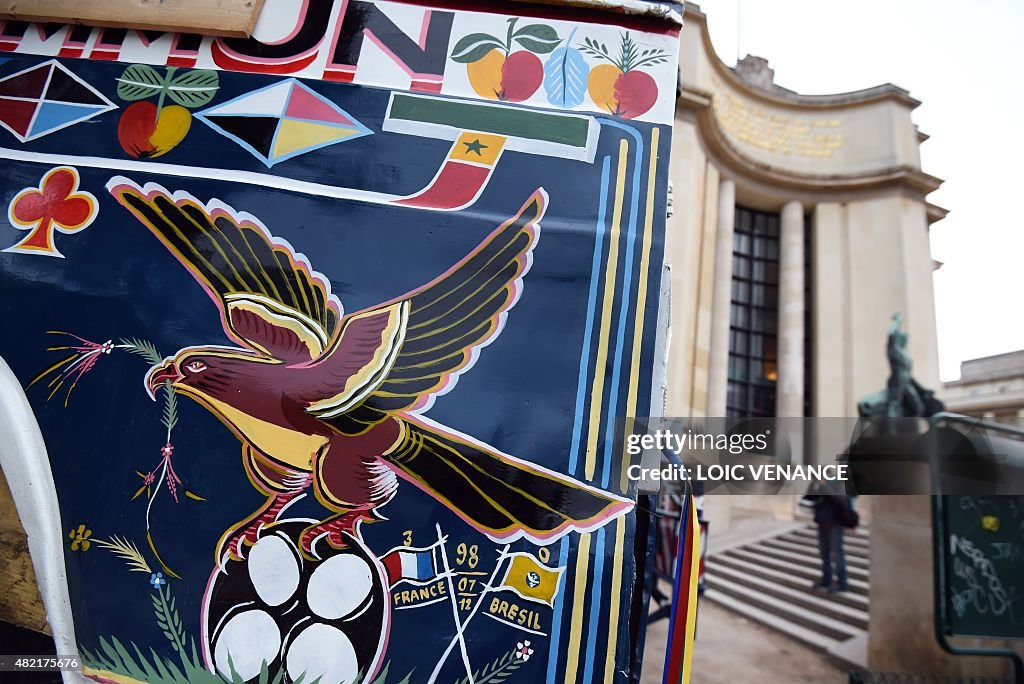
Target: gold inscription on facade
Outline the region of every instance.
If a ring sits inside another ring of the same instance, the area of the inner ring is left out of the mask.
[[[730,92],[721,82],[715,79],[716,92],[713,98],[713,111],[721,127],[735,141],[779,155],[815,158],[829,157],[844,144],[841,119],[833,118],[785,115],[754,105]]]

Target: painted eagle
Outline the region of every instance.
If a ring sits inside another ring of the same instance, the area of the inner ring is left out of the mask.
[[[473,364],[481,348],[496,338],[521,292],[548,198],[539,188],[515,215],[492,232],[480,245],[432,282],[395,299],[345,315],[327,280],[285,241],[275,238],[255,219],[213,200],[208,206],[182,192],[172,194],[152,183],[143,188],[120,176],[108,183],[110,194],[140,220],[199,282],[218,306],[226,335],[241,347],[214,345],[186,347],[150,370],[144,382],[151,396],[166,385],[200,403],[231,429],[241,442],[244,467],[253,485],[269,497],[263,507],[225,533],[218,546],[218,558],[243,556],[245,546],[256,542],[260,527],[273,524],[286,504],[311,486],[318,500],[335,514],[305,530],[300,544],[311,555],[318,538],[340,548],[361,520],[376,520],[375,510],[393,498],[401,476],[447,506],[469,524],[498,541],[525,537],[544,545],[571,530],[591,530],[632,507],[632,502],[511,456],[418,415]]]

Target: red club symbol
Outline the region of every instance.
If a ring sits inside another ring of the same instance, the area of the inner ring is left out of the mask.
[[[38,188],[28,188],[18,193],[9,205],[8,216],[12,224],[20,230],[30,230],[29,234],[17,244],[4,250],[6,252],[32,253],[64,258],[54,244],[54,229],[66,234],[77,232],[89,226],[95,218],[98,210],[97,199],[90,193],[78,190],[79,178],[77,170],[71,167],[56,167],[45,174]]]

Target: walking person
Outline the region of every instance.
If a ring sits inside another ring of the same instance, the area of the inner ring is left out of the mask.
[[[829,487],[823,483],[816,483],[804,498],[813,504],[814,518],[818,532],[818,543],[822,566],[821,580],[812,586],[817,589],[835,593],[848,591],[848,578],[843,544],[844,528],[855,528],[859,520],[848,495],[828,493]]]

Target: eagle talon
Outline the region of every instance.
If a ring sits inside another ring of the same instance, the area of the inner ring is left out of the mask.
[[[245,527],[237,530],[229,534],[219,546],[216,556],[219,561],[231,560],[240,561],[245,559],[245,548],[253,546],[258,540],[258,536],[262,526],[258,520]]]
[[[268,499],[267,503],[251,517],[227,532],[218,545],[216,553],[217,562],[223,563],[227,560],[245,560],[245,547],[252,546],[259,540],[263,530],[273,527],[285,506],[301,493],[297,491],[277,495]]]
[[[346,549],[350,544],[343,538],[347,536],[355,538],[357,534],[356,529],[361,521],[374,519],[368,510],[355,510],[328,519],[305,529],[300,536],[300,549],[303,555],[312,558],[319,558],[314,549],[315,545],[321,538],[325,538],[330,546],[339,551]]]

